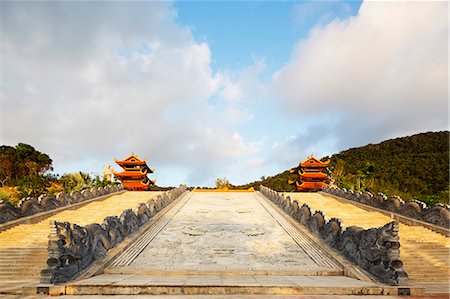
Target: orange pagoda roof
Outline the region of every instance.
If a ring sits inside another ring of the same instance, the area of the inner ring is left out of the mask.
[[[300,176],[302,178],[307,178],[322,179],[326,179],[328,178],[327,174],[320,172],[303,172],[305,173],[301,173]]]
[[[144,189],[148,188],[148,187],[152,181],[148,180],[145,181],[147,182],[139,181],[123,181],[124,187],[129,188],[141,189],[146,188]]]
[[[124,166],[141,166],[145,165],[150,171],[150,173],[153,173],[155,171],[147,167],[146,160],[142,160],[135,155],[136,154],[132,154],[126,158],[122,160],[117,160],[119,159],[114,158],[114,161],[119,165],[123,167]]]
[[[316,168],[323,167],[321,168],[328,166],[328,165],[330,162],[329,158],[327,161],[323,162],[319,160],[312,156],[302,162],[300,162],[300,166],[303,167],[309,168],[313,168],[318,167]]]
[[[146,177],[147,171],[144,172],[146,173],[142,173],[141,171],[123,171],[119,173],[114,173],[115,176],[122,178],[137,178],[142,177],[142,178]],[[145,170],[147,169],[145,168],[144,168]]]
[[[298,190],[318,189],[320,189],[325,185],[327,185],[322,182],[308,182],[306,181],[299,184],[298,180],[297,182],[296,180],[296,186]]]

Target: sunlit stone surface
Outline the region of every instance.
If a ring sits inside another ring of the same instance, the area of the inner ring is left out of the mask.
[[[187,202],[168,224],[150,243],[136,259],[129,264],[129,269],[157,270],[236,271],[314,271],[327,270],[323,265],[318,265],[305,250],[308,242],[298,244],[278,223],[274,218],[261,204],[254,193],[192,193],[191,197]]]

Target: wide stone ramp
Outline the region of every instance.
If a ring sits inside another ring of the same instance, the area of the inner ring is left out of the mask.
[[[47,267],[46,262],[48,257],[47,244],[50,231],[49,221],[68,221],[82,226],[91,223],[102,223],[105,217],[114,215],[119,216],[126,208],[134,208],[139,204],[157,196],[161,192],[126,192],[121,194],[112,196],[89,203],[76,209],[67,209],[38,222],[30,224],[21,224],[1,232],[0,233],[0,292],[4,292],[15,288],[18,286],[40,281],[39,280],[40,271]],[[39,213],[33,216],[39,218]]]
[[[115,264],[106,271],[110,273],[125,272],[133,273],[158,273],[169,272],[173,273],[210,272],[245,273],[249,272],[264,273],[289,273],[319,275],[341,275],[343,270],[321,253],[318,247],[314,247],[308,240],[294,237],[281,226],[257,199],[254,193],[192,193],[188,203],[183,206],[167,225],[143,250],[137,257],[119,266]]]
[[[424,287],[426,288],[427,293],[450,293],[449,285],[450,275],[450,239],[443,235],[421,226],[411,226],[400,223],[399,234],[401,247],[400,250],[400,257],[404,264],[404,268],[409,276],[409,284],[413,286]],[[329,218],[334,217],[341,219],[343,224],[347,227],[354,225],[362,227],[366,229],[381,226],[392,221],[392,219],[378,212],[365,210],[354,205],[349,201],[344,199],[339,200],[330,196],[317,193],[286,193],[293,199],[297,200],[300,206],[304,203],[308,204],[312,210],[320,210],[326,213]]]
[[[322,246],[327,246],[315,239],[307,232],[300,230],[267,200],[257,193],[198,193],[194,192],[171,204],[164,215],[131,244],[112,259],[108,266],[95,276],[66,284],[61,292],[65,294],[218,294],[396,294],[397,289],[375,283],[369,279],[361,280],[344,276],[344,268],[340,262],[324,252]]]

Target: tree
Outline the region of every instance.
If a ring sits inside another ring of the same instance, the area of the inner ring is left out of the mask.
[[[0,179],[2,182],[2,186],[13,178],[14,174],[14,168],[16,157],[16,150],[14,147],[8,146],[0,146]]]
[[[215,182],[217,190],[218,189],[229,189],[227,188],[231,185],[230,184],[227,178],[225,177],[221,178],[217,178]]]
[[[6,146],[0,146],[0,181],[4,184],[15,185],[18,181],[18,180],[27,176],[42,176],[48,170],[52,169],[52,161],[49,156],[36,150],[30,145],[23,143],[19,143],[16,147]]]
[[[76,191],[84,189],[93,186],[93,181],[89,174],[88,173],[78,172],[74,172],[76,173],[71,173],[65,174],[59,179],[59,183],[63,186],[62,187],[65,192]]]

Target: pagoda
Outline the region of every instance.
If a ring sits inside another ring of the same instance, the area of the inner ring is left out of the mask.
[[[299,166],[290,170],[290,173],[299,175],[296,180],[289,180],[289,184],[294,185],[297,191],[317,191],[321,190],[324,185],[325,187],[325,182],[328,178],[327,174],[323,173],[323,170],[327,167],[330,162],[330,160],[323,162],[319,160],[312,156],[304,161],[299,163]]]
[[[154,173],[154,169],[151,169],[147,166],[146,161],[139,158],[134,154],[133,154],[123,160],[117,160],[115,157],[114,159],[117,164],[123,168],[123,171],[118,173],[114,172],[116,178],[122,181],[124,188],[128,190],[141,191],[148,190],[151,185],[155,184],[156,180],[149,180],[147,176],[148,173]]]

